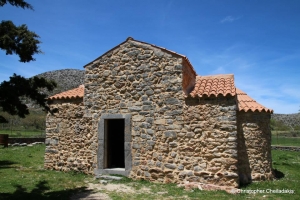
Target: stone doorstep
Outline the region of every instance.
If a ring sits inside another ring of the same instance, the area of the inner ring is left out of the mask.
[[[94,178],[98,179],[101,178],[99,179],[112,180],[120,180],[124,179],[121,177],[109,175],[100,175],[99,177],[99,175]],[[120,170],[119,168],[118,171]]]

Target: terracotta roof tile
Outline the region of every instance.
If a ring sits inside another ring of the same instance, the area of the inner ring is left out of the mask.
[[[222,95],[224,96],[228,95],[235,96],[236,92],[234,82],[234,77],[231,73],[226,75],[222,75],[202,76],[197,76],[196,79],[196,83],[194,89],[190,94],[193,98],[197,96],[202,97],[203,95],[207,95],[208,97],[213,95],[214,96]]]
[[[78,88],[72,89],[55,95],[48,98],[48,100],[66,99],[70,99],[83,98],[84,94],[84,85],[80,85]]]
[[[244,92],[241,90],[237,88],[236,89],[238,105],[238,110],[241,111],[246,111],[244,112],[253,111],[263,112],[262,111],[273,113],[273,110],[265,107],[262,105],[258,103]]]
[[[192,97],[198,96],[200,97],[204,95],[210,96],[212,95],[216,96],[220,94],[224,96],[228,94],[232,96],[237,95],[238,109],[240,111],[246,111],[244,112],[253,111],[257,111],[261,112],[263,111],[273,113],[273,109],[269,109],[258,103],[244,92],[237,88],[235,88],[233,80],[233,75],[218,75],[214,76],[197,76],[197,80],[195,88],[191,93]],[[83,98],[84,94],[84,85],[80,85],[79,87],[74,89],[63,92],[55,95],[48,98],[48,100],[69,99]]]

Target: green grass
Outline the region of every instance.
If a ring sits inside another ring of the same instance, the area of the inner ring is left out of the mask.
[[[29,147],[18,147],[0,148],[0,199],[68,199],[72,194],[87,190],[85,186],[88,183],[98,183],[98,180],[94,180],[92,176],[74,172],[66,173],[48,170],[43,170],[43,158],[45,149],[44,145]],[[277,176],[284,176],[277,180],[253,183],[243,188],[245,190],[265,190],[269,189],[274,190],[289,189],[295,191],[295,194],[272,194],[267,193],[259,194],[238,194],[234,195],[221,191],[203,191],[196,189],[191,191],[187,191],[182,188],[178,188],[175,184],[159,184],[141,180],[137,181],[128,178],[124,178],[119,181],[113,181],[107,184],[123,184],[132,188],[137,192],[133,193],[125,193],[118,191],[101,190],[102,193],[106,193],[113,199],[119,200],[124,199],[141,199],[139,200],[149,199],[239,199],[300,199],[300,175],[299,171],[300,165],[300,153],[274,150],[272,152],[273,166],[277,171]],[[138,192],[146,189],[146,192]]]
[[[299,131],[272,131],[272,139],[271,143],[272,145],[289,146],[300,146],[300,135]]]
[[[48,170],[43,170],[43,158],[45,150],[45,145],[38,145],[31,147],[18,147],[0,148],[0,199],[63,199],[67,199],[71,194],[85,189],[83,180],[88,176],[86,174],[66,173]]]
[[[271,145],[272,143],[272,145],[287,146],[300,146],[300,139],[298,136],[297,138],[291,137],[279,137],[273,136],[272,139]]]
[[[9,137],[38,137],[45,137],[45,131],[43,130],[0,130],[0,134],[9,134]]]

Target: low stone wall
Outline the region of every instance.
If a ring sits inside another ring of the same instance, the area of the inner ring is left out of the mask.
[[[291,151],[295,151],[300,152],[300,147],[292,146],[275,146],[273,145],[271,146],[272,150],[276,150]]]

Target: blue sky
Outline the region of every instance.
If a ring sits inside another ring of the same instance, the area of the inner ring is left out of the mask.
[[[42,42],[40,46],[44,54],[36,55],[36,61],[28,63],[20,63],[15,55],[7,56],[4,51],[0,51],[0,82],[7,80],[14,73],[28,77],[48,71],[62,69],[83,69],[83,66],[125,40],[129,36],[142,41],[160,46],[187,56],[199,75],[224,74],[235,74],[235,85],[260,103],[270,108],[274,109],[275,113],[295,113],[299,111],[300,105],[300,1],[294,0],[246,0],[154,0],[90,0],[86,1],[72,0],[61,0],[57,1],[49,0],[40,1],[36,0],[28,0],[35,10],[25,10],[7,5],[0,8],[0,20],[12,20],[16,25],[27,24],[29,29],[35,32],[39,35]]]

